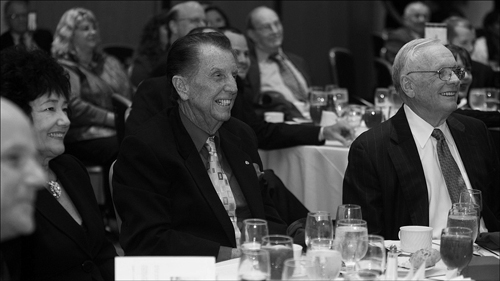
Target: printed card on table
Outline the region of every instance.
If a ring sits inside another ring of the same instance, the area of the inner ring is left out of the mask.
[[[150,256],[127,256],[125,257],[115,257],[115,280],[215,280],[216,275],[215,270],[215,257],[172,257]]]
[[[425,38],[435,38],[440,40],[442,44],[447,44],[447,28],[445,23],[426,23],[425,30]]]

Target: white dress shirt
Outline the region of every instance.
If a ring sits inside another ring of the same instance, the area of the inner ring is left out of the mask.
[[[466,185],[468,189],[472,189],[468,176],[453,138],[446,122],[436,128],[432,126],[416,114],[405,104],[404,109],[411,131],[415,141],[422,165],[427,185],[429,205],[429,226],[433,227],[433,238],[439,238],[442,229],[446,227],[448,211],[452,208],[452,204],[440,166],[439,160],[436,147],[437,140],[431,135],[434,129],[440,129],[443,133],[451,153],[458,166]],[[481,220],[481,232],[483,232],[484,226],[483,220]]]

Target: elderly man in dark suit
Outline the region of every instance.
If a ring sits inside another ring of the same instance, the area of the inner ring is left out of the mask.
[[[259,93],[276,93],[280,94],[279,98],[284,100],[287,105],[292,107],[298,103],[307,101],[308,88],[311,84],[311,80],[306,62],[301,57],[289,52],[284,52],[282,48],[283,38],[283,27],[279,17],[274,10],[264,6],[260,6],[252,10],[249,14],[247,20],[247,27],[246,34],[249,39],[250,55],[251,62],[248,74],[248,80],[255,95],[253,99],[254,103],[262,103]],[[298,108],[285,113],[295,116],[301,116],[300,112],[302,108]],[[274,95],[273,99],[279,99]]]
[[[173,43],[168,55],[167,75],[169,86],[175,88],[179,103],[176,107],[166,109],[144,123],[142,128],[123,140],[114,170],[113,183],[116,208],[123,221],[119,240],[127,255],[191,255],[214,256],[219,261],[239,257],[238,240],[242,220],[248,218],[267,219],[270,233],[285,234],[287,226],[279,216],[268,194],[259,188],[258,176],[262,167],[261,159],[258,154],[255,134],[249,126],[230,116],[237,90],[235,78],[238,70],[229,40],[221,33],[200,33],[185,36]]]
[[[7,1],[4,7],[4,19],[9,29],[0,36],[0,51],[8,47],[16,45],[23,45],[28,48],[39,48],[50,54],[51,50],[51,45],[53,37],[50,31],[41,29],[29,30],[28,27],[28,16],[29,10],[28,1],[16,0],[12,1]]]
[[[343,187],[343,202],[362,205],[363,217],[368,223],[368,232],[379,234],[388,239],[398,239],[399,227],[406,225],[423,225],[433,227],[433,236],[438,238],[442,228],[446,227],[448,211],[456,200],[458,191],[471,188],[481,190],[483,194],[482,231],[499,231],[500,206],[497,201],[500,181],[500,167],[495,148],[485,124],[477,119],[454,113],[457,107],[458,90],[463,73],[463,69],[458,68],[452,53],[437,40],[417,39],[406,44],[397,54],[393,67],[393,82],[405,105],[389,120],[359,136],[352,144],[349,153],[349,162],[345,175]],[[453,169],[453,173],[441,172],[443,168]]]

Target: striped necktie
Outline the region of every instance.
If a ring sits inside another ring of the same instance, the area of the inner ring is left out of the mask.
[[[239,241],[241,234],[239,229],[237,225],[236,208],[236,202],[230,187],[228,179],[226,175],[222,169],[220,163],[216,149],[214,138],[213,136],[208,138],[204,146],[205,146],[208,151],[209,155],[209,166],[207,170],[209,176],[220,199],[225,208],[232,223],[234,228],[237,245],[239,245]]]
[[[434,129],[431,135],[433,137],[437,140],[437,151],[441,170],[444,177],[445,181],[452,203],[456,203],[459,202],[460,195],[461,191],[465,191],[466,187],[465,182],[462,176],[458,166],[453,157],[448,146],[444,135],[440,129]]]
[[[269,58],[277,63],[279,67],[280,73],[284,83],[290,90],[298,101],[307,101],[307,93],[300,84],[297,78],[283,56],[279,54],[275,54],[270,56]]]

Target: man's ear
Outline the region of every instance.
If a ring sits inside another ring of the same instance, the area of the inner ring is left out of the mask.
[[[185,101],[189,99],[188,89],[189,87],[185,78],[181,76],[177,75],[175,75],[172,79],[172,83],[177,92],[182,100]]]
[[[416,97],[415,96],[414,88],[414,84],[413,82],[407,75],[403,75],[400,79],[400,81],[401,87],[404,93],[410,98]]]

